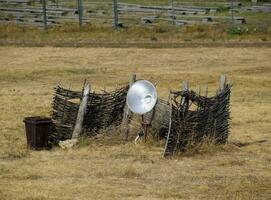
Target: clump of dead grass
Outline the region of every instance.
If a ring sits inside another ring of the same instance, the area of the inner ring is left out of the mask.
[[[140,175],[140,174],[136,168],[134,166],[130,165],[128,166],[124,169],[124,170],[122,174],[122,176],[126,178],[130,178],[139,177]]]
[[[204,137],[201,141],[197,141],[192,138],[189,140],[183,152],[182,152],[177,155],[186,156],[190,156],[188,157],[199,155],[213,155],[219,152],[231,151],[232,150],[231,146],[226,143],[227,144],[221,144],[217,143],[217,140],[213,137]]]
[[[24,149],[9,149],[5,151],[5,156],[2,158],[7,159],[16,159],[27,158],[25,157],[29,156],[29,151]]]
[[[158,141],[150,135],[145,142],[143,137],[136,145],[132,138],[127,142],[122,134],[120,127],[110,127],[110,128],[99,130],[98,132],[94,132],[94,137],[84,136],[79,138],[75,148],[93,147],[106,146],[112,147],[116,146],[122,146],[122,148],[112,149],[111,156],[116,159],[123,159],[132,158],[136,161],[150,161],[149,157],[144,153],[154,148],[159,148],[162,154],[164,148],[165,142],[163,139]],[[233,150],[237,148],[235,145],[226,143],[227,144],[219,144],[215,138],[210,136],[207,136],[198,141],[193,137],[190,138],[182,152],[176,154],[176,156],[181,156],[189,157],[199,155],[213,155],[219,152],[228,152]]]
[[[10,160],[20,159],[28,157],[30,154],[30,153],[29,149],[27,149],[25,144],[17,143],[14,143],[10,144],[3,149],[2,148],[2,152],[0,152],[0,158]]]

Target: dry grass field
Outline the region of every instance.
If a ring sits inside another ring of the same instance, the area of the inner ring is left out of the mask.
[[[94,48],[34,48],[0,47],[0,189],[0,199],[40,199],[145,199],[149,200],[162,199],[271,199],[271,59],[271,48],[198,48],[170,49],[150,49],[128,48],[124,49]],[[65,150],[56,147],[49,151],[30,151],[26,149],[26,143],[23,120],[24,116],[43,115],[50,115],[53,88],[59,80],[63,86],[75,89],[81,89],[85,77],[91,83],[93,89],[97,90],[105,88],[112,89],[117,85],[126,82],[130,73],[137,73],[139,78],[148,79],[157,83],[159,95],[166,98],[169,88],[176,89],[180,87],[183,80],[189,81],[190,87],[196,89],[199,84],[204,88],[207,84],[213,93],[218,83],[218,78],[221,73],[227,74],[234,84],[231,103],[232,117],[232,126],[229,143],[223,146],[204,146],[197,151],[166,159],[162,158],[163,146],[141,144],[136,146],[132,143],[122,144],[114,144],[99,142],[87,141],[85,145],[73,149]]]

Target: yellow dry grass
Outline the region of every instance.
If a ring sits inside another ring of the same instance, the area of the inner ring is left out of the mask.
[[[271,88],[271,48],[197,48],[175,49],[138,49],[134,48],[118,49],[92,48],[30,48],[0,47],[0,111],[0,199],[154,199],[271,199]],[[177,89],[183,80],[188,80],[192,88],[197,89],[198,84],[204,87],[207,83],[211,91],[215,91],[218,77],[221,73],[227,74],[234,84],[232,96],[232,127],[228,145],[217,147],[211,145],[203,148],[192,154],[186,154],[167,159],[162,158],[163,147],[149,145],[115,144],[89,142],[82,147],[68,150],[63,150],[56,148],[50,151],[30,151],[26,150],[24,126],[22,121],[25,116],[40,115],[48,115],[50,111],[50,105],[55,84],[60,81],[66,87],[81,89],[84,78],[89,80],[95,90],[105,87],[109,89],[114,88],[118,84],[126,82],[130,73],[137,73],[138,77],[150,80],[158,84],[158,91],[161,96],[166,97],[170,88]]]

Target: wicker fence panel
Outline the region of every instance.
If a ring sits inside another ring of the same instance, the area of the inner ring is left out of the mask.
[[[193,141],[195,143],[201,142],[204,138],[209,137],[213,139],[217,143],[224,143],[227,141],[229,133],[230,108],[230,104],[231,84],[227,84],[223,90],[213,97],[207,97],[197,94],[193,91],[186,91],[172,92],[172,102],[171,124],[172,124],[168,133],[167,140],[168,140],[165,149],[165,156],[174,154],[174,152],[185,151],[186,148],[189,142]],[[181,104],[181,99],[185,99],[187,102],[187,104]],[[194,109],[190,109],[192,104],[195,105]]]
[[[105,92],[101,94],[91,93],[89,95],[87,106],[87,112],[84,118],[83,128],[84,134],[90,136],[100,129],[107,127],[112,124],[116,125],[120,124],[122,119],[128,88],[128,86],[126,86],[109,93]],[[82,98],[82,92],[73,91],[57,86],[55,89],[55,93],[52,106],[52,121],[53,119],[52,133],[49,140],[53,143],[56,143],[61,140],[71,139],[73,130],[76,122],[80,99]],[[77,100],[76,102],[72,100]]]

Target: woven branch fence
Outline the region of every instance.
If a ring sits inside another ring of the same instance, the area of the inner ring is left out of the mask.
[[[215,141],[213,142],[225,144],[228,138],[230,125],[229,126],[230,114],[230,104],[231,84],[225,84],[224,88],[220,91],[214,97],[210,97],[202,96],[193,91],[181,91],[171,92],[171,101],[170,114],[171,116],[170,125],[168,128],[168,132],[164,154],[165,156],[174,154],[174,152],[185,151],[187,146],[190,142],[197,143],[201,142],[205,138],[210,138]]]
[[[217,143],[226,143],[229,133],[231,83],[226,83],[226,77],[222,76],[219,89],[216,95],[212,97],[207,97],[207,91],[204,97],[192,90],[189,90],[187,84],[181,91],[171,91],[169,97],[168,101],[158,99],[157,103],[153,110],[147,113],[143,116],[144,122],[150,124],[150,131],[155,141],[165,140],[164,156],[172,155],[178,152],[185,151],[189,142],[200,143],[204,138],[209,137],[213,139]],[[126,105],[126,98],[129,87],[128,84],[111,92],[104,92],[100,93],[90,92],[88,95],[86,110],[83,121],[81,135],[91,136],[95,136],[99,131],[108,127],[122,125],[122,133],[127,135],[126,139],[128,138],[129,130],[129,125],[134,117]],[[83,95],[83,92],[69,90],[58,86],[55,89],[55,93],[52,106],[52,121],[53,119],[52,133],[50,137],[50,141],[55,144],[62,140],[71,139],[78,116],[78,112]],[[140,128],[140,123],[137,122]]]
[[[98,129],[103,129],[109,126],[114,125],[119,125],[122,121],[128,86],[125,86],[112,92],[106,92],[100,93],[90,92],[87,104],[87,111],[84,117],[83,126],[83,134],[89,136],[93,136]],[[78,100],[82,100],[82,92],[74,91],[70,90],[57,86],[55,89],[55,93],[52,106],[53,109],[52,114],[53,125],[52,128],[52,133],[49,140],[53,143],[56,143],[61,140],[71,139],[77,117],[79,106]]]

